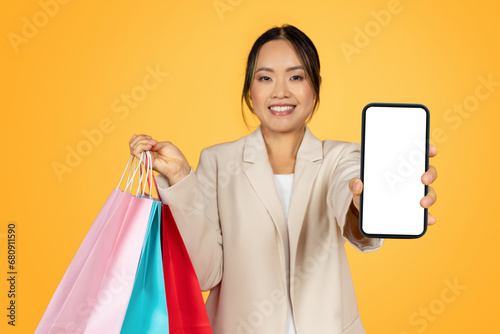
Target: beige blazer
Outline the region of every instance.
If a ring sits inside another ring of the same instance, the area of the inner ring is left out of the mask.
[[[348,185],[351,178],[360,176],[360,144],[331,140],[322,141],[315,137],[307,127],[296,158],[292,194],[287,222],[277,191],[260,126],[254,132],[235,141],[212,146],[202,150],[198,168],[173,186],[161,175],[156,177],[161,198],[169,205],[184,240],[203,291],[211,290],[206,306],[214,334],[285,334],[287,317],[287,300],[291,302],[297,334],[344,333],[354,334],[365,333],[358,311],[355,293],[344,247],[345,240],[361,252],[375,251],[383,245],[383,239],[368,239],[356,240],[349,229],[343,229],[349,219],[357,219],[349,209],[352,198]],[[286,272],[285,253],[286,223],[289,229],[290,273]],[[287,279],[290,279],[290,293],[288,296]]]

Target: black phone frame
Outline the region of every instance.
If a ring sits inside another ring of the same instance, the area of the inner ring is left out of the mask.
[[[420,108],[426,111],[426,138],[425,151],[426,149],[425,158],[425,170],[428,171],[429,167],[429,146],[430,124],[430,113],[427,107],[423,104],[407,103],[389,103],[373,102],[375,103],[370,103],[365,106],[362,113],[362,127],[361,150],[361,155],[360,178],[364,185],[364,177],[365,133],[366,111],[372,107],[387,107]],[[426,233],[428,224],[428,209],[424,207],[424,228],[422,233],[418,235],[380,234],[374,234],[363,232],[363,191],[360,195],[359,218],[359,227],[361,234],[368,238],[409,239],[414,239],[422,237]],[[424,197],[428,194],[428,185],[425,185]]]

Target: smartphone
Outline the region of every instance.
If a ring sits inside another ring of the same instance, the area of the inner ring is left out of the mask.
[[[363,183],[363,188],[360,198],[359,223],[361,233],[367,237],[376,238],[418,238],[424,235],[427,229],[427,209],[420,206],[420,200],[428,193],[428,186],[423,184],[421,180],[422,175],[428,170],[430,112],[423,104],[383,103],[370,103],[364,107],[362,114],[362,136],[360,177]]]

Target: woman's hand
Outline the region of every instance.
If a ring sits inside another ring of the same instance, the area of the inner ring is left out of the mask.
[[[158,142],[149,136],[140,134],[142,135],[134,135],[129,143],[131,154],[140,159],[141,152],[150,150],[152,159],[152,166],[154,170],[168,178],[170,185],[173,185],[178,182],[184,177],[190,173],[191,168],[187,160],[180,150],[170,142]]]
[[[359,197],[362,191],[363,187],[362,181],[358,178],[354,178],[349,182],[349,187],[353,195],[353,203],[359,212]],[[429,185],[433,183],[437,178],[437,172],[435,167],[429,164],[429,169],[422,175],[421,180],[424,185]],[[428,208],[433,205],[436,201],[436,194],[433,188],[429,186],[427,195],[421,199],[420,204],[423,208]],[[435,157],[437,154],[437,148],[433,145],[429,143],[429,157]],[[436,222],[436,218],[429,213],[428,214],[428,225],[432,225]]]

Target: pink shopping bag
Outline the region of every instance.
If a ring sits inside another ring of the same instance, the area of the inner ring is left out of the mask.
[[[135,197],[126,191],[128,187],[132,187],[133,180],[140,165],[140,161],[131,178],[129,169],[129,180],[123,193],[117,186],[112,192],[90,229],[68,268],[50,302],[37,328],[35,333],[108,333],[119,333],[128,304],[132,290],[153,201],[153,198]]]

